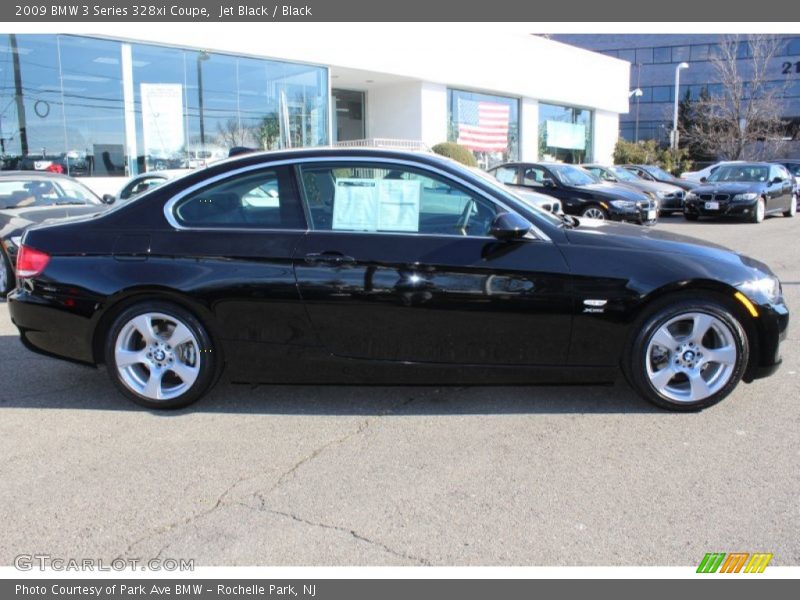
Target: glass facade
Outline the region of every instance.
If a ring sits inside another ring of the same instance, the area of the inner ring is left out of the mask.
[[[592,111],[580,108],[539,103],[539,160],[558,161],[576,164],[592,161],[593,117]]]
[[[472,150],[480,166],[485,169],[501,162],[519,159],[519,99],[454,89],[448,89],[448,141],[456,142]]]
[[[196,167],[227,156],[230,147],[245,146],[266,149],[324,145],[328,143],[328,70],[322,67],[193,50],[66,35],[26,35],[4,34],[0,36],[0,146],[3,169],[45,169],[77,175],[131,175],[155,169]]]

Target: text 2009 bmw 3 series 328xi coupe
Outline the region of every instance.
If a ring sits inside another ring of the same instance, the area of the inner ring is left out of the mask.
[[[766,265],[723,248],[649,228],[551,214],[533,208],[490,179],[436,155],[379,150],[314,149],[248,155],[225,161],[158,187],[135,200],[92,217],[32,228],[24,236],[18,258],[18,287],[9,297],[9,310],[25,345],[33,351],[93,365],[105,364],[116,386],[133,400],[149,407],[173,408],[188,405],[206,393],[223,372],[232,382],[314,382],[460,384],[586,382],[610,382],[621,372],[643,397],[665,408],[696,411],[726,397],[739,383],[772,374],[781,362],[779,348],[789,321],[779,282]]]

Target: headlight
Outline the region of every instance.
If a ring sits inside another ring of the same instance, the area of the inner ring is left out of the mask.
[[[738,194],[733,197],[733,201],[750,201],[754,200],[758,197],[758,193],[746,193],[742,194]]]
[[[636,209],[636,202],[632,201],[624,200],[611,200],[610,204],[616,208],[624,210],[632,210]]]
[[[659,199],[664,199],[671,195],[672,194],[662,191],[658,191],[657,190],[656,195]]]
[[[685,200],[689,201],[698,199],[698,195],[692,192],[687,192],[685,196]]]
[[[746,282],[737,287],[748,296],[762,296],[771,302],[776,302],[782,297],[782,290],[780,282],[778,278],[773,276],[766,276],[759,279]]]

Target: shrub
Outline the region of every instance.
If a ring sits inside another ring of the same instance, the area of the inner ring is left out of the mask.
[[[472,152],[467,148],[454,142],[442,142],[432,147],[433,152],[443,156],[448,157],[470,167],[477,167],[477,162]]]
[[[653,140],[635,142],[619,139],[615,147],[613,156],[615,164],[651,164],[660,166],[665,170],[676,175],[691,169],[692,164],[688,157],[688,152],[684,147],[674,151],[669,148],[662,148]]]

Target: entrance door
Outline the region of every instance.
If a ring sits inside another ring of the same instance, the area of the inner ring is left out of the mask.
[[[358,91],[335,89],[332,92],[334,103],[333,128],[334,142],[358,140],[366,138],[365,123],[365,93]]]

